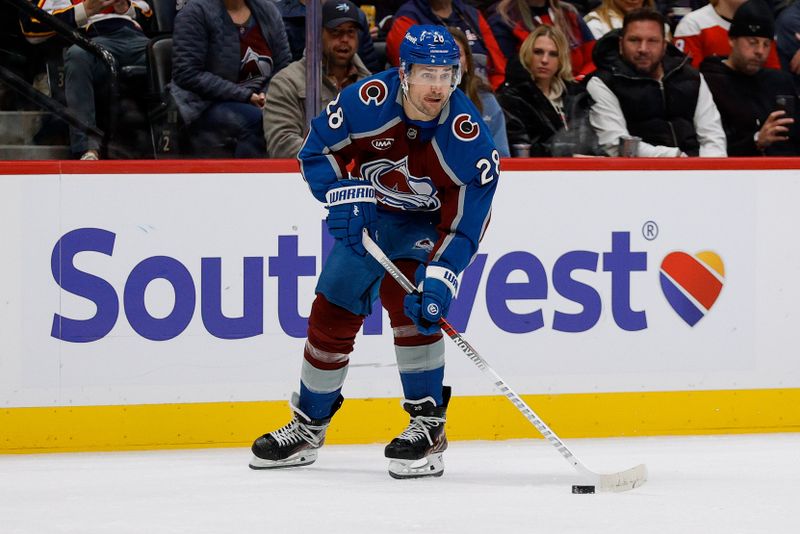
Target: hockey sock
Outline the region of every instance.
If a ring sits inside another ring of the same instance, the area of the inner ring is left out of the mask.
[[[404,312],[403,303],[405,292],[402,287],[389,277],[385,277],[380,289],[381,301],[388,311],[393,330],[396,358],[405,397],[409,400],[417,400],[430,396],[440,405],[442,401],[442,385],[445,361],[444,341],[441,333],[427,336],[421,334]],[[398,260],[397,265],[406,276],[412,276],[420,262],[409,260]]]
[[[346,377],[349,361],[349,353],[352,352],[356,333],[363,322],[363,317],[352,313],[327,301],[323,294],[318,294],[313,304],[309,320],[308,337],[304,349],[304,355],[301,372],[301,381],[299,407],[311,419],[320,419],[329,417],[333,406],[340,393]]]
[[[321,393],[314,392],[308,389],[305,384],[301,381],[299,407],[302,412],[311,419],[323,419],[328,418],[331,414],[332,408],[341,393],[341,387],[331,392]]]
[[[441,406],[443,402],[442,391],[442,387],[444,375],[444,366],[435,369],[418,372],[401,372],[400,376],[403,388],[405,398],[409,400],[418,400],[430,396],[435,400],[437,406]]]

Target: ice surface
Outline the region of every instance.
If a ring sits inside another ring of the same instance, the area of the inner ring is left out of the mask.
[[[642,488],[619,494],[572,495],[570,485],[584,482],[545,440],[521,440],[498,442],[452,442],[445,456],[446,469],[443,478],[399,481],[389,478],[381,445],[326,446],[313,466],[273,471],[253,471],[246,467],[251,454],[246,448],[140,452],[92,453],[0,456],[0,534],[104,533],[166,533],[223,534],[334,532],[351,533],[592,533],[800,533],[800,497],[796,491],[800,472],[800,435],[796,434],[568,440],[568,445],[589,469],[614,472],[646,462],[651,478]]]

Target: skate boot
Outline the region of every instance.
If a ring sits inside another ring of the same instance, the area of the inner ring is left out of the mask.
[[[443,389],[443,402],[441,406],[437,406],[433,398],[429,396],[419,400],[404,400],[402,406],[412,416],[408,427],[385,447],[385,456],[390,459],[388,471],[391,477],[398,479],[442,476],[444,469],[442,454],[447,448],[448,444],[445,432],[446,411],[452,389],[447,385]]]
[[[303,466],[313,463],[317,458],[317,450],[323,445],[326,431],[332,417],[342,404],[344,399],[341,394],[334,404],[328,417],[321,419],[310,419],[298,408],[299,398],[298,393],[293,393],[290,405],[293,412],[293,418],[288,424],[255,440],[251,449],[254,455],[248,466],[253,469],[264,469]]]

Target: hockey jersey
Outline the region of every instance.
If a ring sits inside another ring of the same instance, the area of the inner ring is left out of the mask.
[[[153,15],[148,3],[143,0],[130,0],[130,9],[125,13],[121,14],[115,13],[113,6],[108,6],[101,12],[88,18],[82,0],[32,0],[38,7],[59,19],[72,27],[88,29],[94,24],[109,21],[114,21],[121,25],[128,24],[142,29],[136,18],[148,19]],[[23,34],[30,43],[34,44],[41,43],[56,33],[50,27],[33,18],[21,17],[20,22]]]
[[[689,13],[683,17],[676,28],[674,36],[674,43],[676,47],[692,58],[692,65],[698,69],[704,58],[711,56],[727,57],[730,53],[731,49],[728,39],[728,33],[731,21],[719,15],[711,4]],[[769,68],[781,69],[776,49],[772,46],[765,66]]]
[[[489,131],[477,110],[464,93],[456,89],[436,121],[422,123],[406,118],[402,106],[402,93],[397,69],[390,69],[345,88],[311,123],[311,127],[298,156],[302,174],[315,197],[324,203],[327,190],[340,179],[355,178],[369,180],[375,188],[379,211],[423,212],[438,213],[439,238],[430,255],[430,260],[442,263],[457,273],[465,269],[477,251],[479,241],[489,219],[492,199],[499,177],[499,156]]]

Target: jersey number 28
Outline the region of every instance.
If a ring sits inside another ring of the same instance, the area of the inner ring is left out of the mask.
[[[491,161],[487,158],[483,158],[477,161],[476,166],[481,172],[481,177],[480,179],[481,185],[486,185],[496,178],[499,174],[499,168],[500,158],[497,150],[493,150],[491,156]]]
[[[344,113],[342,107],[337,107],[339,99],[340,94],[336,94],[338,95],[326,106],[326,112],[328,115],[328,124],[331,129],[337,129],[343,124],[344,120]]]

